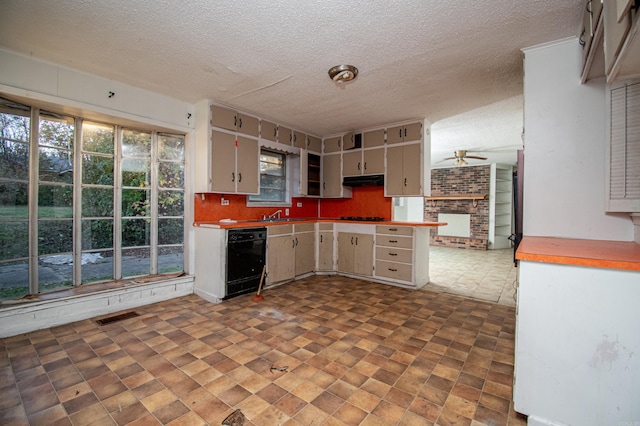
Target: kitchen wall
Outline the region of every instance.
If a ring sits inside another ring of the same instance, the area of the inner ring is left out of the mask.
[[[376,216],[391,219],[391,197],[384,197],[384,187],[361,187],[352,189],[352,198],[338,199],[293,198],[292,205],[289,209],[289,217],[320,218],[338,218],[342,216]],[[200,194],[194,194],[194,222],[209,222],[227,218],[237,220],[247,220],[261,218],[262,214],[268,215],[281,208],[275,207],[246,207],[246,195],[224,195],[224,199],[229,201],[229,205],[221,205],[222,195],[212,193]],[[282,217],[286,208],[282,208],[283,212]]]
[[[438,213],[471,214],[471,234],[470,238],[438,235],[438,227],[431,230],[430,245],[480,250],[486,250],[488,242],[489,216],[490,166],[486,165],[476,166],[431,169],[431,196],[446,195],[488,194],[485,200],[479,200],[475,207],[471,200],[438,200],[434,206],[432,201],[425,200],[424,211],[424,221],[438,221]]]

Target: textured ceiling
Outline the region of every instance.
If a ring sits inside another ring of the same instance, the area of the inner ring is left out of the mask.
[[[583,0],[481,0],[455,3],[449,0],[321,1],[279,0],[266,1],[158,0],[36,0],[22,1],[0,0],[0,44],[6,48],[194,103],[207,98],[321,136],[422,117],[433,123],[433,162],[457,149],[498,150],[521,143],[522,119],[522,48],[575,35],[579,26]],[[328,68],[345,62],[359,67],[358,79],[339,88],[327,77]]]

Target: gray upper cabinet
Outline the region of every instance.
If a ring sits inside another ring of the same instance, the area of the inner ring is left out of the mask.
[[[374,147],[383,146],[385,142],[385,133],[384,129],[375,130],[363,133],[363,148],[369,148]]]
[[[387,144],[402,143],[400,142],[418,141],[422,140],[422,122],[417,122],[400,126],[392,127],[387,129]]]
[[[320,153],[322,150],[322,143],[321,139],[313,136],[307,135],[306,137],[306,141],[307,149],[314,152]]]
[[[278,129],[278,142],[282,144],[289,145],[291,145],[293,140],[293,134],[291,129],[283,126],[279,126]]]
[[[353,132],[350,132],[342,136],[343,148],[343,150],[349,150],[355,148],[355,136]]]
[[[336,137],[328,138],[324,139],[324,153],[340,152],[342,149],[342,136],[340,136]]]
[[[277,141],[277,128],[276,124],[265,120],[261,120],[261,131],[260,136],[264,139],[275,142]]]
[[[242,114],[234,110],[215,105],[211,105],[211,124],[212,126],[238,132],[249,136],[258,137],[259,135],[259,120],[258,118]]]
[[[293,146],[305,149],[306,147],[306,136],[304,133],[297,131],[293,131]]]

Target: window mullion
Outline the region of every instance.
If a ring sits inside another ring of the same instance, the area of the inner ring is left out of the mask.
[[[73,277],[72,281],[74,286],[82,285],[82,273],[81,269],[82,265],[82,162],[82,139],[83,135],[82,130],[83,121],[79,118],[75,118],[74,143],[73,200],[73,259]]]
[[[38,194],[39,172],[39,120],[40,110],[37,108],[31,108],[31,119],[30,138],[29,143],[30,147],[29,154],[29,184],[28,205],[29,227],[29,294],[36,294],[39,292],[38,283]]]
[[[158,179],[158,169],[159,165],[157,144],[158,146],[158,136],[157,132],[152,132],[151,137],[151,154],[150,158],[151,186],[151,213],[150,246],[150,274],[157,274],[158,268],[158,191],[159,186]]]
[[[122,168],[122,127],[117,126],[115,130],[114,163],[114,201],[113,224],[113,257],[114,279],[122,279],[122,267],[121,263],[122,257],[122,182],[122,176],[121,172]]]

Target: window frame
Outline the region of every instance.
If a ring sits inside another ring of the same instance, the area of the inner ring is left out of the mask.
[[[246,198],[246,207],[292,207],[291,182],[292,171],[291,166],[292,163],[290,154],[261,146],[260,149],[260,156],[262,156],[263,152],[268,154],[282,156],[284,163],[283,170],[284,168],[284,178],[285,182],[284,193],[284,200],[282,201],[263,200],[255,199],[255,197],[262,195],[262,192],[258,195],[248,195]],[[262,173],[259,173],[260,178],[260,182],[262,182]],[[262,191],[262,185],[259,189]]]
[[[124,124],[112,119],[100,118],[85,112],[66,113],[53,106],[42,109],[35,102],[13,101],[0,94],[3,100],[25,107],[24,114],[30,121],[28,141],[19,141],[29,149],[27,190],[29,194],[27,203],[28,218],[22,222],[28,222],[28,257],[0,259],[0,264],[26,263],[24,273],[27,278],[28,294],[42,294],[46,283],[39,283],[38,259],[60,253],[40,253],[38,247],[39,224],[42,220],[38,214],[39,195],[38,191],[42,183],[52,187],[71,187],[73,192],[72,211],[72,234],[69,243],[72,247],[73,270],[71,274],[71,284],[60,288],[71,288],[82,285],[89,285],[157,274],[170,275],[188,270],[188,226],[187,219],[189,212],[186,202],[188,191],[188,134],[142,123],[138,126],[133,122]],[[151,142],[147,156],[150,165],[151,183],[147,189],[155,201],[151,207],[151,213],[143,218],[152,222],[150,226],[152,235],[148,246],[150,267],[148,272],[142,275],[123,277],[122,270],[122,241],[121,206],[123,186],[121,180],[123,129],[151,133]],[[83,280],[83,252],[103,252],[107,248],[83,249],[82,244],[84,221],[94,219],[89,216],[83,218],[83,190],[87,188],[113,189],[113,211],[110,217],[98,218],[113,221],[112,246],[107,249],[113,251],[112,269],[113,275],[104,279],[87,281]],[[71,183],[51,182],[39,178],[39,147],[49,145],[41,143],[40,121],[44,118],[43,113],[60,115],[71,119],[74,127],[73,146],[62,149],[73,156],[73,179]],[[105,125],[114,129],[114,146],[112,154],[83,150],[82,130],[85,123],[89,125]],[[103,185],[83,182],[84,153],[104,158],[110,158],[113,163],[113,185]],[[181,139],[182,147],[181,158],[166,159],[158,156],[160,136],[171,136]],[[171,210],[171,215],[161,215],[157,200],[162,191],[181,192],[181,207]],[[171,188],[161,186],[158,176],[160,163],[175,163],[177,172],[182,174]],[[160,243],[160,222],[172,222],[165,243]],[[161,268],[160,259],[161,254],[172,254],[169,262]],[[12,299],[12,295],[0,295],[0,300]],[[13,114],[8,108],[3,108],[2,112]],[[9,183],[17,179],[0,179]]]

